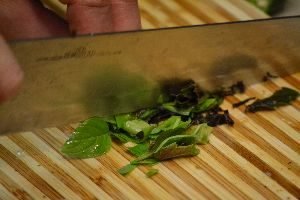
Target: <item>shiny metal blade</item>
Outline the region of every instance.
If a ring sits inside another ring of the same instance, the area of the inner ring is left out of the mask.
[[[286,18],[187,27],[109,34],[71,38],[64,38],[16,42],[11,44],[12,48],[23,67],[25,72],[25,81],[21,93],[15,99],[0,106],[0,133],[23,130],[28,130],[38,127],[46,127],[75,122],[96,115],[101,116],[132,111],[136,109],[154,104],[159,92],[159,86],[162,81],[173,79],[194,79],[202,88],[209,89],[229,85],[238,80],[242,80],[247,84],[251,84],[260,80],[267,71],[281,76],[300,71],[300,16]]]

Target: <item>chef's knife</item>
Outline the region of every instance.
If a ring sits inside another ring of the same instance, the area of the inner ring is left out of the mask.
[[[292,17],[242,22],[172,28],[131,32],[82,36],[74,38],[61,38],[41,40],[21,41],[11,43],[11,47],[23,68],[25,72],[25,81],[20,93],[15,99],[0,106],[0,133],[11,132],[36,128],[54,126],[79,121],[95,115],[102,116],[132,111],[137,109],[155,104],[161,83],[167,80],[180,79],[193,79],[204,89],[213,89],[231,84],[238,80],[242,80],[247,84],[251,84],[261,80],[266,71],[282,76],[300,71],[300,16]]]

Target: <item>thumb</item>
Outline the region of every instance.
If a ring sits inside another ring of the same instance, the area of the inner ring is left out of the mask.
[[[0,56],[1,54],[0,61],[0,102],[7,100],[11,97],[15,95],[18,91],[20,87],[21,83],[23,79],[23,73],[13,54],[6,43],[1,35],[0,36]]]

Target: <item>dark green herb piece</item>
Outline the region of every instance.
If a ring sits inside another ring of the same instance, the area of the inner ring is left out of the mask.
[[[124,176],[128,174],[134,170],[137,166],[132,164],[129,164],[123,167],[118,170],[119,173]]]
[[[179,128],[187,128],[189,125],[191,121],[190,120],[183,122],[180,116],[173,116],[159,123],[157,127],[153,128],[150,134],[158,134],[159,132],[171,130]]]
[[[260,111],[273,110],[278,107],[288,105],[293,101],[296,100],[299,95],[299,92],[289,88],[284,87],[279,90],[278,90],[271,96],[267,98],[263,99],[257,100],[252,104],[247,106],[246,108],[246,112],[255,112]]]
[[[207,144],[209,140],[209,137],[212,132],[213,128],[204,123],[205,124],[195,125],[190,127],[183,133],[186,135],[192,135],[196,136],[196,143],[199,144]]]
[[[146,158],[148,159],[139,160],[135,160],[131,161],[131,164],[136,165],[150,165],[152,166],[158,163],[159,161],[157,159],[151,158]]]
[[[158,174],[159,170],[158,172],[158,169],[155,169],[153,168],[149,170],[146,174],[147,177],[149,178],[157,174]]]
[[[141,144],[137,144],[136,146],[128,148],[128,151],[133,155],[137,157],[141,156],[145,154],[149,151],[149,144],[143,143]]]
[[[185,146],[180,146],[175,142],[159,149],[160,150],[155,153],[154,152],[153,157],[161,161],[173,158],[179,157],[194,156],[199,154],[199,148],[198,150],[195,144],[193,144]]]
[[[111,146],[111,137],[110,139],[108,124],[100,118],[94,117],[86,120],[77,127],[74,131],[70,137],[64,144],[61,150],[64,154],[70,157],[77,158],[89,158],[99,156],[104,154],[110,150]]]
[[[239,102],[235,103],[232,105],[234,109],[235,108],[239,107],[247,103],[252,100],[257,99],[255,97],[251,97],[249,98],[248,98]]]
[[[116,124],[119,129],[123,129],[125,125],[125,124],[127,121],[136,119],[136,118],[133,114],[129,113],[130,114],[124,114],[116,115],[115,118]]]

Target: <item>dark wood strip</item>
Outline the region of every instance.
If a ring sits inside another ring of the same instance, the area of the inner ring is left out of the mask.
[[[13,154],[9,151],[2,145],[0,143],[0,157],[5,161],[13,168],[17,171],[25,178],[30,182],[43,193],[50,198],[55,199],[64,199],[64,197],[60,194],[51,186],[44,180],[38,175],[34,172],[25,164]]]
[[[215,159],[221,163],[225,167],[233,173],[235,174],[243,180],[249,185],[261,194],[268,199],[281,199],[267,187],[257,180],[247,172],[239,166],[233,162],[226,156],[226,152],[221,152],[211,145],[204,145],[200,150],[205,151]],[[216,130],[215,132],[219,131],[220,130]]]
[[[10,139],[23,149],[26,149],[26,153],[27,153],[40,163],[41,165],[49,171],[60,180],[69,188],[81,198],[84,199],[93,199],[95,198],[92,194],[87,191],[75,180],[70,176],[63,170],[49,159],[47,156],[42,153],[33,145],[20,135],[13,135],[8,137],[10,138]]]
[[[239,154],[258,168],[263,172],[267,172],[271,174],[272,179],[274,180],[292,194],[297,197],[300,197],[300,192],[299,188],[284,177],[270,166],[263,161],[263,158],[261,158],[251,152],[236,141],[229,135],[222,131],[221,129],[217,128],[220,131],[215,131],[214,135],[217,137],[229,146]]]
[[[8,191],[18,199],[25,200],[30,200],[34,198],[29,194],[20,186],[13,180],[0,170],[0,184],[2,184],[7,190]]]

